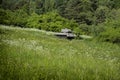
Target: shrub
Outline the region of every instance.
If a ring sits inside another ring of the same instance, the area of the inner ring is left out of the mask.
[[[28,16],[27,13],[22,10],[10,11],[12,10],[5,10],[5,13],[3,13],[7,16],[6,19],[5,23],[2,24],[13,25],[23,27],[25,26],[26,22]]]
[[[74,27],[74,32],[76,35],[76,39],[81,39],[80,35],[85,33],[78,27],[76,27],[75,29]]]
[[[96,37],[97,36],[105,30],[104,25],[105,24],[100,24],[98,25],[91,25],[90,27],[90,31],[91,35],[95,36]]]
[[[105,32],[101,33],[99,37],[100,37],[100,40],[114,43],[120,43],[120,28],[107,28]]]
[[[34,14],[30,14],[32,15],[28,17],[26,27],[31,28],[40,28],[40,25],[39,27],[40,23],[39,25],[40,21],[39,23],[40,19],[39,15],[35,14],[37,13],[32,13]]]
[[[106,31],[104,31],[99,35],[99,39],[102,41],[105,41],[115,43],[120,43],[120,23],[119,22],[120,20],[112,20],[112,21],[105,23],[105,27],[106,25],[105,30]]]
[[[82,31],[82,33],[86,35],[90,35],[91,34],[90,31],[90,26],[89,26],[86,24],[82,24],[79,26]]]
[[[6,11],[2,9],[0,9],[0,24],[6,24],[9,16],[8,16]]]
[[[14,12],[13,15],[14,20],[13,21],[15,25],[23,27],[25,26],[27,19],[28,16],[26,12],[22,10],[18,10]]]
[[[0,13],[0,23],[2,24],[13,25],[22,27],[35,28],[42,29],[44,30],[57,32],[61,30],[63,28],[68,28],[74,30],[74,28],[78,27],[78,24],[73,20],[69,20],[62,17],[55,11],[46,13],[47,14],[39,15],[35,13],[31,13],[33,14],[29,15],[23,10],[25,9],[14,10],[16,11],[6,10],[2,10],[1,8]]]
[[[29,17],[27,21],[26,27],[35,28],[43,29],[44,30],[57,32],[61,30],[63,28],[68,28],[73,30],[74,28],[78,26],[78,24],[72,20],[68,20],[62,17],[56,12],[48,12],[48,13],[41,15],[36,14],[34,13],[30,16]]]
[[[55,31],[55,32],[59,31],[63,28],[68,28],[73,30],[75,26],[76,27],[79,25],[77,23],[72,20],[68,20],[62,17],[56,12],[50,12],[46,14],[40,16],[41,18],[42,21],[43,19],[43,23],[41,23],[45,25],[40,28],[43,29],[50,31]]]

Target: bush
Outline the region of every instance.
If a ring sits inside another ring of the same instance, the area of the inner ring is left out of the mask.
[[[0,24],[6,24],[9,16],[8,16],[6,11],[2,9],[0,9]]]
[[[95,36],[96,38],[99,34],[100,36],[100,33],[104,32],[105,28],[104,29],[104,24],[101,24],[97,25],[91,25],[90,27],[90,31],[91,35]]]
[[[55,31],[55,32],[59,31],[63,28],[68,28],[73,30],[75,26],[76,27],[79,25],[77,23],[72,20],[68,20],[62,17],[56,12],[49,12],[49,13],[42,15],[41,16],[41,20],[43,20],[43,24],[45,25],[40,28],[43,29],[50,31]]]
[[[40,21],[40,16],[35,13],[32,13],[34,14],[30,14],[32,15],[28,17],[26,27],[31,28],[40,28],[39,19]]]
[[[107,26],[105,28],[105,32],[104,30],[101,34],[100,32],[99,38],[101,41],[105,41],[115,43],[120,43],[120,22],[119,24],[120,20],[113,20],[108,22],[107,22],[103,25]]]
[[[0,9],[0,24],[13,25],[23,27],[25,26],[27,19],[28,16],[26,12],[21,9],[22,10],[17,10],[13,11],[9,10],[4,10]]]
[[[69,20],[62,17],[55,11],[46,13],[47,14],[39,15],[35,13],[31,13],[33,14],[29,15],[23,10],[25,9],[14,10],[16,11],[6,10],[2,10],[1,8],[0,13],[0,23],[2,24],[13,25],[22,27],[35,28],[42,29],[44,30],[57,32],[61,30],[63,28],[68,28],[74,30],[74,28],[78,27],[78,24],[73,20]]]
[[[10,20],[10,24],[23,27],[26,25],[27,19],[28,16],[26,12],[22,10],[18,10],[13,12],[11,10],[8,14],[10,15],[9,22]]]
[[[80,35],[85,33],[78,27],[76,27],[75,29],[74,27],[74,32],[76,35],[76,39],[81,39]]]
[[[99,37],[100,39],[100,40],[114,43],[120,43],[120,28],[107,28],[105,32],[101,33]]]
[[[89,26],[86,24],[82,24],[78,27],[82,30],[82,34],[89,35],[91,34],[90,30],[90,26]]]
[[[61,30],[63,28],[68,28],[73,30],[74,28],[78,26],[78,24],[72,20],[68,20],[62,17],[56,12],[48,12],[48,13],[41,15],[36,14],[34,13],[30,16],[29,17],[27,21],[26,27],[35,28],[43,29],[44,30],[57,32]]]

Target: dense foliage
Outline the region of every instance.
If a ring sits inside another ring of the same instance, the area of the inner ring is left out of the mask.
[[[34,13],[32,14],[33,15],[28,18],[26,26],[29,27],[34,27],[32,28],[37,27],[40,29],[46,30],[49,31],[59,31],[63,28],[69,28],[73,30],[75,27],[78,27],[78,24],[73,21],[75,20],[69,20],[62,17],[57,13],[55,12],[51,12],[41,15],[40,16]]]
[[[118,34],[114,33],[114,29],[110,27],[119,27],[119,22],[116,22],[118,18],[120,18],[119,14],[120,10],[119,11],[120,5],[120,1],[118,0],[11,0],[13,1],[7,0],[0,0],[0,24],[15,25],[23,27],[27,27],[36,28],[42,29],[50,31],[60,31],[61,28],[69,28],[73,30],[74,30],[75,33],[80,34],[85,34],[99,37],[99,39],[101,38],[101,40],[111,42],[112,37],[110,40],[104,40],[102,39],[106,37],[101,37],[103,34],[104,33],[109,35],[110,36],[111,36],[110,34],[116,34],[116,35]],[[119,33],[119,29],[115,32]],[[117,41],[117,43],[120,42],[119,39]],[[108,30],[110,30],[113,29],[113,32]],[[120,37],[116,36],[116,38],[118,38]],[[117,25],[114,25],[115,24]],[[110,25],[112,26],[109,26]]]

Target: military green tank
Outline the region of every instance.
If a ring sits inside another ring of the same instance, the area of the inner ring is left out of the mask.
[[[62,38],[70,39],[70,40],[75,38],[76,36],[72,31],[72,30],[65,28],[66,29],[61,29],[61,32],[53,34],[56,36]]]

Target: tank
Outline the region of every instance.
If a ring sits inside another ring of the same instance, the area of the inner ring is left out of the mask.
[[[65,28],[66,29],[61,29],[61,32],[57,33],[55,33],[55,36],[62,38],[70,39],[70,40],[75,38],[76,36],[73,32],[72,34],[72,30]]]

